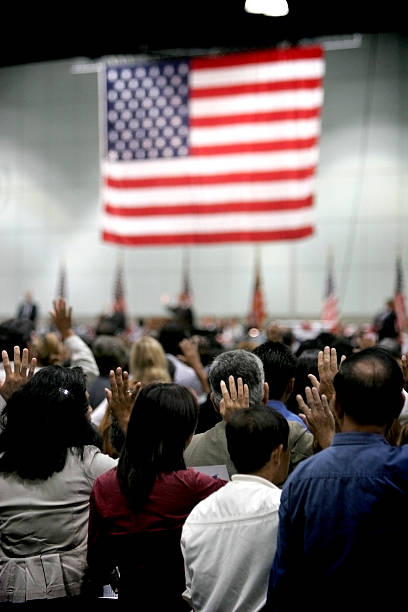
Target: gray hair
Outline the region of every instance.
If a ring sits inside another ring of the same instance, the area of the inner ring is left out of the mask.
[[[217,356],[212,363],[209,370],[209,382],[214,398],[216,405],[219,406],[222,396],[220,386],[221,381],[224,380],[228,389],[228,378],[231,374],[236,380],[239,376],[249,387],[249,397],[250,407],[259,406],[263,404],[265,378],[263,364],[259,357],[243,348],[224,352]]]

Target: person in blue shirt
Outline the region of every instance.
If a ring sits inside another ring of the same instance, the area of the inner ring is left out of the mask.
[[[382,611],[400,606],[407,572],[404,558],[408,542],[408,446],[391,446],[384,438],[402,409],[404,380],[401,367],[387,351],[378,346],[356,352],[344,360],[334,378],[335,395],[332,406],[340,430],[334,434],[332,445],[300,463],[283,485],[279,515],[277,549],[271,569],[266,610],[287,611],[306,608],[315,611]],[[309,409],[320,409],[328,401],[315,390],[309,392]]]

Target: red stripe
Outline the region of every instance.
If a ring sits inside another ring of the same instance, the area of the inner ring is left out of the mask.
[[[302,89],[316,89],[322,87],[322,79],[302,79],[301,78],[283,81],[250,83],[234,85],[193,89],[190,90],[190,99],[213,97],[230,96],[250,93],[259,94],[265,92],[272,92],[293,90]]]
[[[259,202],[235,202],[212,204],[199,203],[190,205],[185,205],[138,207],[125,206],[115,207],[108,203],[104,204],[104,211],[108,214],[121,217],[167,216],[180,215],[196,215],[228,213],[255,212],[271,211],[294,210],[310,207],[313,205],[313,195],[306,198],[290,200],[283,200]]]
[[[321,106],[309,109],[296,109],[254,113],[244,113],[235,115],[213,116],[190,117],[190,128],[235,124],[252,123],[289,120],[305,119],[319,117],[321,113]]]
[[[139,179],[118,179],[110,177],[105,177],[105,184],[110,187],[118,189],[127,189],[172,186],[174,187],[181,186],[203,185],[233,183],[252,182],[260,182],[290,180],[300,180],[312,176],[315,172],[315,166],[299,169],[278,170],[274,171],[228,173],[215,175],[167,176],[154,177]]]
[[[256,51],[230,54],[226,56],[217,56],[201,58],[194,58],[190,60],[191,69],[196,70],[201,70],[211,68],[218,68],[232,66],[281,61],[288,61],[308,59],[319,59],[324,57],[323,47],[317,45],[305,47],[296,47],[289,49],[258,50]]]
[[[285,140],[266,142],[259,142],[243,143],[224,145],[214,145],[190,147],[190,154],[196,156],[219,155],[226,154],[259,152],[274,151],[282,151],[294,149],[294,150],[305,149],[315,147],[318,143],[318,138],[316,137],[305,139]]]
[[[124,245],[137,245],[141,246],[158,245],[197,244],[203,244],[225,242],[248,242],[282,240],[293,240],[305,237],[313,234],[314,230],[313,226],[306,226],[301,228],[269,231],[228,232],[203,234],[190,233],[181,235],[169,234],[133,236],[133,235],[126,236],[118,235],[104,231],[102,235],[103,240],[106,241]]]

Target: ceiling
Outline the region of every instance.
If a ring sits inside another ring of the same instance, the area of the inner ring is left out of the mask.
[[[390,12],[384,13],[384,4],[376,6],[378,2],[314,0],[288,0],[289,15],[277,18],[249,14],[244,11],[244,0],[189,0],[171,1],[138,0],[129,7],[121,4],[86,10],[84,3],[78,7],[66,3],[55,17],[49,10],[43,15],[37,3],[31,10],[20,6],[6,8],[6,15],[2,14],[3,27],[8,22],[12,36],[2,36],[0,44],[0,67],[80,57],[93,60],[111,55],[166,54],[198,53],[219,50],[234,50],[269,47],[284,43],[295,44],[306,39],[358,33],[394,32],[407,33],[404,2],[390,3]],[[21,9],[24,13],[24,22],[21,21]]]

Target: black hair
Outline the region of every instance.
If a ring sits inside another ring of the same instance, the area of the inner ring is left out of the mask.
[[[289,426],[285,417],[273,408],[266,406],[259,406],[254,408],[244,409],[235,412],[226,424],[226,436],[229,455],[239,473],[253,473],[258,471],[269,461],[272,451],[281,444],[286,451],[288,444]]]
[[[402,370],[393,356],[386,350],[379,347],[371,347],[352,354],[341,365],[333,381],[336,394],[336,399],[345,414],[349,415],[357,424],[364,425],[390,426],[393,420],[399,416],[402,408],[402,391],[404,384]]]
[[[23,386],[13,393],[4,409],[0,419],[0,425],[3,429],[0,434],[0,472],[15,473],[22,478],[45,480],[55,472],[61,471],[65,465],[68,449],[72,448],[82,458],[85,445],[99,445],[99,439],[95,430],[87,417],[88,403],[86,393],[86,378],[81,368],[77,367],[72,368],[56,365],[42,368]]]
[[[159,473],[186,469],[183,455],[187,442],[195,430],[198,417],[198,405],[196,399],[190,390],[183,386],[175,383],[154,382],[142,387],[137,396],[128,425],[125,441],[120,454],[117,471],[119,486],[134,511],[139,511],[143,506],[153,487],[155,480]]]
[[[269,388],[269,398],[275,400],[280,400],[284,393],[291,378],[295,377],[297,363],[297,359],[291,349],[286,345],[281,342],[266,341],[255,348],[252,352],[259,357],[263,363],[265,374],[265,380],[268,384]]]
[[[12,318],[0,323],[0,351],[6,350],[11,361],[14,357],[14,346],[19,346],[21,351],[31,343],[32,333],[34,332],[35,326],[31,320],[19,318]]]
[[[297,402],[296,397],[297,393],[301,395],[306,402],[305,387],[312,387],[311,382],[308,377],[308,374],[314,374],[319,381],[318,362],[318,354],[320,349],[315,348],[313,349],[305,349],[297,359],[297,364],[295,374],[295,379],[293,391],[288,400],[286,405],[289,410],[296,414],[299,414],[299,408]]]

